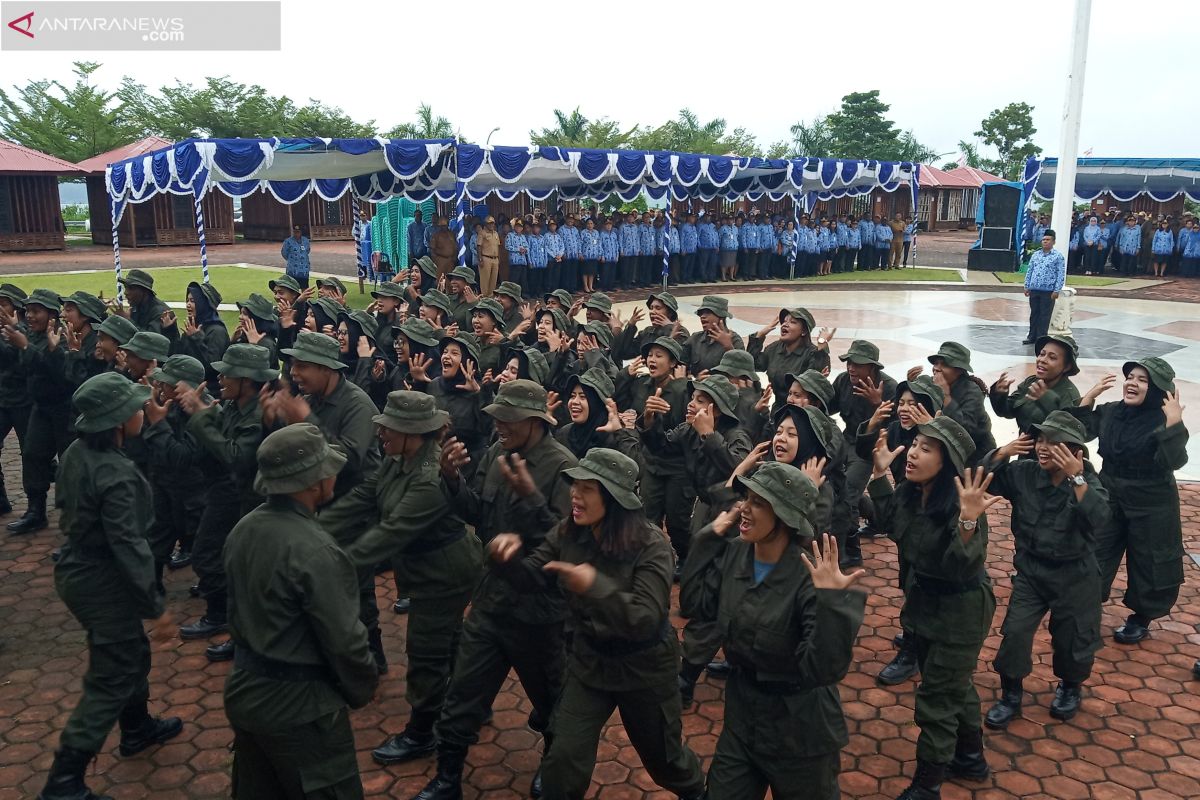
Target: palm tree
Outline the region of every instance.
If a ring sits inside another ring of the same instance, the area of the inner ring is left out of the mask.
[[[820,116],[807,123],[799,122],[793,125],[790,130],[793,140],[790,155],[794,157],[826,157],[830,155],[834,145],[832,133],[825,116]]]
[[[453,126],[447,118],[440,116],[435,117],[429,104],[421,103],[417,110],[417,121],[408,123],[401,123],[384,135],[389,138],[428,139],[435,139],[454,138],[456,134]]]
[[[637,125],[627,131],[622,131],[618,123],[607,118],[589,119],[576,107],[570,114],[554,108],[555,126],[539,131],[530,130],[530,140],[534,145],[545,146],[608,149],[628,147],[630,141],[638,132]]]

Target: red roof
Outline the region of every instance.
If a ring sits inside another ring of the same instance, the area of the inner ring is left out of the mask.
[[[72,176],[79,175],[80,171],[76,165],[48,154],[28,148],[7,140],[0,139],[0,173],[46,174]]]
[[[947,189],[978,188],[981,184],[960,174],[956,175],[953,171],[945,171],[923,163],[920,167],[919,182],[921,189]]]
[[[973,182],[975,186],[981,186],[986,182],[1004,182],[1004,178],[985,171],[980,169],[967,166],[962,166],[948,171],[947,174],[961,176]]]
[[[173,145],[171,141],[155,136],[150,136],[118,148],[102,153],[80,162],[77,167],[89,174],[103,174],[109,164],[114,163]]]

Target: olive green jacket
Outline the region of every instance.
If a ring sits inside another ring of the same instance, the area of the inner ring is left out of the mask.
[[[13,409],[33,405],[29,393],[29,385],[28,378],[20,364],[20,352],[4,339],[0,337],[0,409]],[[28,336],[28,327],[19,322],[18,328]]]
[[[877,407],[861,396],[854,392],[854,386],[847,371],[842,371],[833,381],[834,395],[829,405],[828,415],[839,414],[843,423],[843,430],[849,440],[855,438],[860,424],[870,419]],[[895,402],[898,383],[884,372],[879,372],[882,383],[882,402]]]
[[[1030,433],[1032,425],[1039,424],[1054,410],[1066,410],[1078,406],[1080,394],[1070,379],[1064,376],[1053,387],[1049,387],[1041,397],[1036,401],[1026,397],[1029,387],[1039,379],[1034,375],[1026,378],[1008,395],[996,391],[994,387],[988,394],[994,412],[1001,417],[1015,419],[1021,434]]]
[[[950,396],[943,408],[943,414],[958,422],[970,435],[976,447],[974,460],[978,463],[983,454],[995,448],[996,443],[991,431],[991,421],[984,404],[984,392],[969,375],[963,374],[950,388]]]
[[[263,498],[255,492],[253,486],[257,471],[256,452],[264,437],[261,408],[257,398],[253,398],[240,408],[236,401],[225,401],[194,414],[187,421],[186,430],[209,458],[214,473],[221,469],[231,484],[230,489],[239,493],[243,515],[260,504]]]
[[[639,330],[635,325],[628,323],[618,332],[609,348],[613,359],[619,362],[624,360],[638,357],[641,353],[643,347],[659,338],[670,338],[674,327],[674,321],[660,326],[651,325]],[[679,332],[674,338],[682,345],[686,343],[690,335],[685,327],[681,326]]]
[[[171,309],[155,295],[151,294],[147,302],[141,305],[129,307],[129,318],[139,331],[147,331],[161,334],[172,340],[178,339],[179,335],[178,323],[164,330],[161,320],[162,315]]]
[[[789,387],[786,380],[788,374],[799,375],[809,370],[823,371],[831,366],[828,351],[817,349],[812,343],[806,343],[789,353],[782,342],[777,340],[764,347],[764,339],[753,333],[748,339],[748,350],[754,357],[756,369],[766,374],[772,386],[776,406],[785,403]]]
[[[316,425],[331,444],[339,446],[348,460],[336,480],[335,495],[339,497],[377,469],[381,459],[373,418],[378,412],[369,396],[346,375],[342,375],[335,389],[327,396],[306,395],[311,412],[304,421]]]
[[[614,398],[619,410],[633,409],[638,415],[636,426],[644,441],[648,430],[643,416],[646,400],[655,394],[658,387],[649,375],[631,377],[626,369],[617,375]],[[649,427],[658,429],[663,435],[684,422],[688,401],[687,392],[688,380],[668,378],[662,385],[663,392],[662,396],[671,406],[669,412],[655,416]],[[655,452],[643,447],[642,463],[645,469],[658,476],[680,476],[684,474],[682,450],[678,445],[666,444]]]
[[[222,358],[230,343],[229,333],[223,321],[203,324],[197,333],[190,335],[183,335],[171,343],[170,350],[171,354],[184,354],[194,357],[204,365],[206,378],[210,391],[219,392],[218,374],[212,366],[213,362],[218,361]]]
[[[1008,499],[1012,504],[1011,527],[1018,553],[1028,553],[1045,560],[1064,562],[1094,558],[1095,534],[1111,521],[1107,491],[1089,462],[1085,461],[1084,474],[1088,487],[1081,501],[1076,499],[1073,483],[1066,479],[1056,486],[1051,481],[1050,476],[1034,458],[991,464],[992,453],[988,453],[981,462],[990,466],[993,478],[987,492]]]
[[[701,372],[718,366],[726,350],[723,346],[711,338],[703,330],[693,334],[684,342],[682,363],[686,365],[688,374],[697,375]],[[745,349],[744,341],[740,335],[731,331],[732,339],[732,349]]]

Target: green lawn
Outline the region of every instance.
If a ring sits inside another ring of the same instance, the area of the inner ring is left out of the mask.
[[[1109,286],[1124,282],[1125,278],[1111,278],[1092,276],[1068,275],[1066,281],[1067,286],[1081,286],[1100,287]],[[1003,283],[1010,284],[1024,283],[1025,273],[1003,272],[993,272],[994,276]]]
[[[959,271],[952,269],[914,268],[895,270],[884,270],[860,272],[839,273],[800,279],[801,283],[838,282],[877,282],[918,281],[963,282]]]

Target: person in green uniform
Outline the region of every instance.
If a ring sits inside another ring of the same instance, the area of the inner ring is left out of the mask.
[[[1184,555],[1179,493],[1174,473],[1188,462],[1186,447],[1189,434],[1182,421],[1182,408],[1175,384],[1175,371],[1164,359],[1153,357],[1123,364],[1122,400],[1094,406],[1097,397],[1116,383],[1116,375],[1107,375],[1080,400],[1079,408],[1072,411],[1087,426],[1088,440],[1098,437],[1097,450],[1103,461],[1100,478],[1108,492],[1112,515],[1111,523],[1098,534],[1096,552],[1102,576],[1101,598],[1106,601],[1123,557],[1126,563],[1127,586],[1122,602],[1132,613],[1114,633],[1114,639],[1121,644],[1136,644],[1149,636],[1149,623],[1171,613],[1184,579],[1183,564]]]
[[[776,799],[839,798],[840,749],[849,742],[837,686],[850,667],[854,642],[864,614],[866,593],[849,590],[866,573],[861,569],[847,576],[839,570],[835,539],[823,534],[824,549],[817,549],[812,521],[818,486],[805,472],[790,464],[770,462],[735,482],[746,498],[699,531],[681,585],[680,604],[684,615],[715,622],[732,668],[726,691],[724,724],[708,775],[708,800],[762,800],[769,788]],[[803,551],[811,544],[811,560]],[[730,530],[738,534],[726,541]]]
[[[773,390],[776,408],[784,404],[789,384],[786,375],[799,375],[809,370],[828,371],[830,364],[828,347],[836,329],[812,339],[815,323],[812,314],[804,307],[781,309],[777,319],[750,336],[746,349],[754,356],[756,369],[765,372]],[[769,345],[764,346],[765,340],[777,326],[780,337]]]
[[[212,283],[190,282],[186,290],[186,316],[185,325],[180,335],[178,324],[174,322],[166,329],[177,336],[172,345],[172,352],[193,356],[204,365],[207,385],[210,393],[217,396],[220,392],[219,374],[212,364],[221,359],[230,342],[229,332],[219,315],[219,308],[223,297]],[[174,313],[169,311],[169,318],[174,319]]]
[[[374,299],[368,309],[373,315],[379,331],[378,345],[380,350],[386,353],[392,352],[393,345],[392,328],[400,325],[402,321],[401,310],[405,303],[403,291],[399,284],[392,282],[381,283],[370,295]]]
[[[320,525],[338,542],[357,569],[367,591],[360,591],[360,604],[370,604],[372,613],[359,615],[371,628],[379,627],[374,576],[377,564],[391,562],[397,571],[396,582],[410,601],[406,640],[407,667],[405,696],[412,710],[406,728],[393,739],[424,744],[426,753],[433,751],[433,725],[443,706],[466,607],[481,567],[481,549],[478,539],[467,531],[449,490],[443,484],[439,470],[442,436],[449,423],[449,415],[438,407],[431,396],[417,392],[401,390],[390,393],[383,412],[374,417],[385,459],[381,468],[319,514]]]
[[[1027,377],[1009,394],[1013,382],[1005,372],[990,388],[989,397],[993,410],[998,416],[1016,420],[1019,431],[1023,434],[1030,433],[1034,424],[1039,424],[1054,410],[1074,408],[1079,404],[1080,395],[1070,378],[1079,373],[1077,344],[1068,335],[1046,335],[1036,341],[1035,374]]]
[[[503,281],[496,288],[494,292],[494,298],[499,302],[503,309],[503,318],[505,329],[511,333],[523,320],[521,309],[523,303],[521,286],[510,281]]]
[[[515,671],[532,706],[528,725],[552,741],[547,727],[562,686],[566,608],[558,587],[542,583],[517,587],[502,578],[499,567],[492,562],[477,586],[463,631],[449,692],[436,726],[438,757],[437,773],[413,800],[456,800],[461,797],[462,771],[468,748],[478,741],[478,734],[510,670]],[[470,482],[460,471],[469,456],[463,444],[450,439],[442,450],[441,473],[461,512],[485,544],[511,529],[525,531],[533,547],[570,513],[569,486],[563,474],[576,465],[576,458],[549,433],[554,418],[548,414],[546,389],[529,380],[517,379],[504,383],[486,412],[496,420],[497,440],[488,450]],[[392,740],[372,754],[377,761],[395,763],[432,750],[432,742]],[[534,798],[542,794],[540,769],[529,791]]]
[[[622,418],[612,397],[615,390],[613,381],[602,368],[593,367],[578,375],[571,375],[567,380],[565,398],[569,422],[555,431],[555,437],[579,459],[595,446],[617,450],[637,461],[641,455],[641,441],[635,430]]]
[[[449,299],[451,321],[457,324],[460,330],[468,332],[471,328],[471,311],[479,298],[472,288],[477,282],[474,270],[465,266],[457,266],[447,274],[446,287],[446,293]]]
[[[661,337],[677,339],[681,344],[687,341],[689,334],[685,328],[678,324],[678,302],[672,294],[664,291],[649,295],[645,304],[649,314],[649,325],[639,330],[637,326],[645,314],[640,306],[635,308],[630,318],[617,333],[611,346],[611,354],[613,359],[618,362],[637,357],[645,345]]]
[[[1064,410],[1051,412],[1042,423],[1034,426],[1036,440],[1025,435],[990,453],[983,463],[994,476],[989,491],[1012,502],[1012,527],[1016,549],[1012,592],[1001,631],[1003,638],[993,665],[1001,678],[1001,698],[985,715],[988,728],[1003,729],[1022,712],[1023,679],[1031,673],[1033,637],[1048,610],[1054,673],[1060,681],[1050,708],[1051,717],[1066,721],[1075,716],[1080,705],[1082,684],[1090,676],[1096,651],[1100,649],[1100,572],[1095,555],[1095,535],[1111,522],[1108,494],[1087,459],[1085,426]],[[1036,458],[1010,461],[1013,456],[1035,453]]]
[[[760,399],[773,397],[773,392],[768,385],[765,391],[760,384],[754,357],[747,351],[734,349],[723,354],[719,363],[710,370],[710,374],[725,375],[738,390],[737,417],[754,440],[761,438],[770,420],[768,406],[765,402],[760,408]]]
[[[949,341],[942,343],[937,353],[927,358],[932,367],[932,379],[942,392],[944,399],[942,413],[956,421],[967,430],[976,446],[975,454],[981,457],[997,447],[991,431],[991,421],[984,404],[985,395],[989,390],[987,385],[973,374],[970,349],[956,342]],[[910,382],[924,370],[920,365],[908,370],[907,378]]]
[[[246,343],[261,346],[268,350],[268,360],[270,368],[279,368],[279,317],[277,309],[268,299],[257,293],[251,293],[246,300],[238,302],[239,316],[238,325],[230,341],[234,343]]]
[[[88,664],[81,695],[66,724],[40,800],[74,800],[97,797],[84,785],[84,773],[116,723],[121,730],[119,753],[126,758],[178,735],[183,727],[179,718],[155,719],[148,711],[151,648],[142,620],[154,620],[151,633],[157,641],[169,639],[174,627],[157,584],[147,538],[152,516],[149,484],[122,448],[140,433],[149,389],[113,372],[91,378],[69,398],[79,413],[74,426],[80,437],[61,456],[59,483],[63,504],[60,526],[67,539],[53,573],[57,593],[87,634]]]
[[[897,545],[907,580],[901,623],[914,637],[922,679],[916,693],[915,721],[919,728],[916,769],[911,784],[897,800],[937,800],[946,773],[977,780],[989,774],[984,756],[979,698],[973,683],[975,668],[995,610],[995,600],[985,568],[987,544],[987,509],[1001,498],[986,494],[992,478],[983,468],[968,469],[974,445],[965,428],[943,415],[917,427],[919,432],[906,453],[905,478],[894,489],[885,476],[903,448],[890,449],[883,431],[876,442],[869,490],[882,526]]]
[[[170,341],[160,334],[139,331],[119,348],[123,365],[122,371],[131,381],[138,382],[148,379],[159,363],[163,363],[169,358]]]
[[[271,433],[258,449],[254,491],[268,499],[237,523],[227,542],[224,555],[230,598],[230,626],[236,654],[224,688],[224,709],[233,730],[232,796],[238,800],[357,800],[363,797],[348,709],[365,707],[374,694],[379,679],[358,614],[354,569],[348,558],[317,522],[316,509],[332,500],[336,479],[345,469],[346,458],[328,444],[316,426],[301,422]]]
[[[471,320],[470,329],[478,343],[480,354],[480,368],[484,376],[490,371],[494,374],[500,370],[507,359],[508,349],[508,341],[506,336],[503,310],[498,302],[490,297],[478,300],[471,310]]]
[[[492,420],[483,410],[492,398],[492,386],[479,383],[482,373],[479,369],[480,354],[477,341],[472,334],[464,332],[453,337],[445,336],[440,343],[440,374],[426,383],[427,374],[411,365],[410,372],[414,389],[423,390],[434,397],[439,407],[449,413],[451,422],[450,434],[466,447],[472,460],[464,467],[469,480],[487,448],[493,427]]]
[[[19,352],[5,339],[0,336],[0,447],[11,431],[16,434],[19,447],[23,450],[32,402],[29,393],[28,381],[19,363]],[[11,319],[15,326],[24,329],[24,305],[28,294],[13,284],[0,284],[0,319]],[[3,474],[0,472],[0,515],[6,515],[12,512],[12,506],[5,487]]]
[[[699,800],[704,794],[704,776],[696,755],[682,742],[681,707],[676,681],[680,661],[679,646],[668,616],[675,560],[668,539],[642,514],[642,502],[637,493],[638,464],[618,452],[597,447],[563,475],[570,486],[571,516],[543,537],[528,528],[496,535],[487,546],[492,559],[502,566],[503,577],[519,587],[560,586],[566,595],[573,636],[566,681],[550,722],[554,737],[543,765],[543,797],[549,800],[581,800],[589,788],[601,732],[614,710],[618,710],[629,739],[653,781],[682,798]]]
[[[684,364],[689,375],[695,376],[718,365],[725,352],[736,349],[742,350],[746,348],[741,336],[728,327],[728,320],[732,319],[728,300],[724,297],[709,295],[703,297],[696,313],[701,325],[701,330],[689,336],[683,344],[680,362]]]
[[[124,287],[125,295],[129,305],[126,312],[119,314],[130,320],[138,330],[144,330],[162,334],[173,340],[178,338],[178,330],[170,330],[177,327],[174,316],[167,305],[160,300],[154,290],[154,277],[149,273],[139,269],[132,269],[117,281]],[[118,313],[126,310],[118,308]]]
[[[74,326],[75,336],[68,339],[68,351],[66,369],[69,380],[80,383],[84,380],[101,372],[119,369],[118,358],[121,349],[138,331],[137,327],[126,318],[116,315],[105,316],[102,321],[95,325],[89,313],[81,310],[79,315],[82,319],[82,324]],[[78,292],[64,300],[64,315],[67,316],[68,304],[83,310],[92,304]],[[80,343],[77,348],[72,348],[73,338]],[[88,347],[89,339],[93,346]]]

